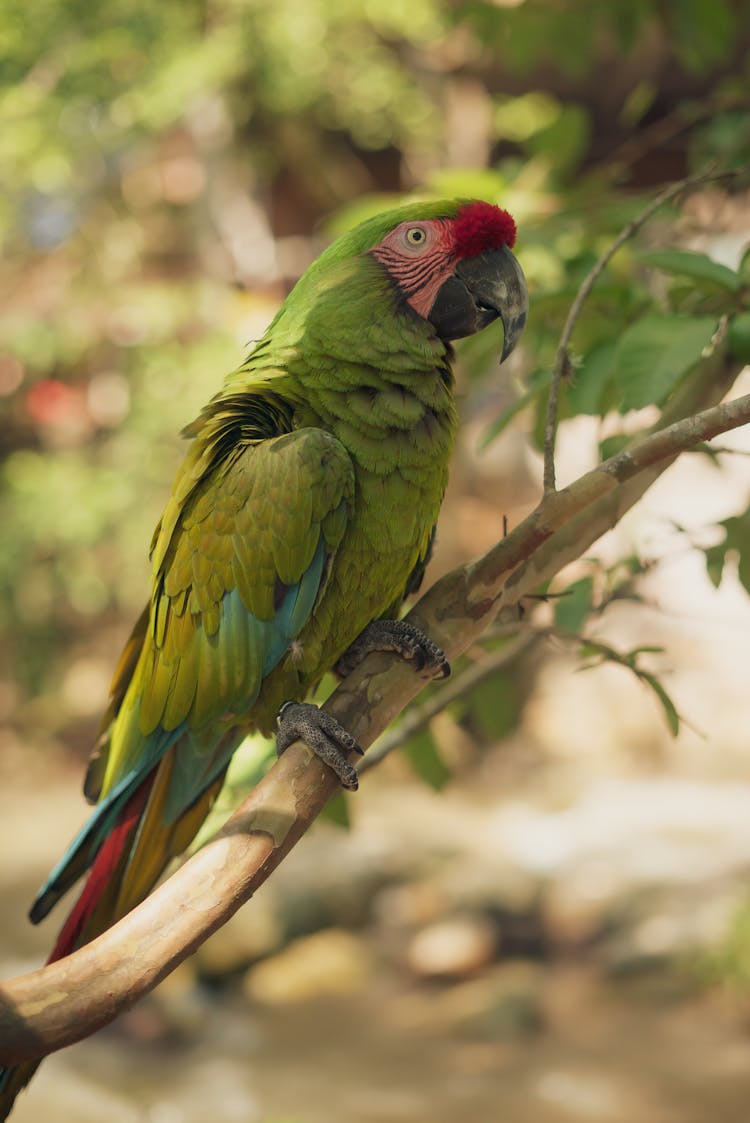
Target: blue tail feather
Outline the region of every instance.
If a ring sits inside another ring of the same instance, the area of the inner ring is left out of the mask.
[[[113,828],[123,807],[138,786],[183,730],[179,729],[167,733],[160,731],[161,736],[148,755],[121,780],[98,806],[91,816],[74,838],[63,856],[53,869],[38,893],[29,912],[29,919],[35,924],[40,922],[74,883],[92,864],[101,846]]]

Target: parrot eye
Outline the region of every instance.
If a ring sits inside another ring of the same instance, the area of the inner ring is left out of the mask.
[[[409,245],[415,247],[421,246],[426,241],[427,235],[425,230],[421,227],[412,227],[407,229],[405,235],[406,240]]]

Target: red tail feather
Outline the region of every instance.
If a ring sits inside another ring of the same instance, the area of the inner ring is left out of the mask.
[[[92,866],[81,894],[63,927],[47,963],[53,962],[66,956],[76,947],[84,927],[113,876],[120,860],[134,833],[147,799],[154,775],[149,775],[136,790],[125,806],[115,826],[102,846]]]

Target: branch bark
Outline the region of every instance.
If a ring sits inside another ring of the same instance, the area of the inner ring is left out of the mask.
[[[289,748],[214,838],[117,925],[70,956],[34,972],[0,984],[0,1064],[12,1064],[42,1056],[91,1034],[137,1002],[249,899],[303,835],[338,786],[333,774],[299,741]],[[690,447],[750,421],[750,394],[691,416],[683,415],[722,399],[742,368],[718,344],[712,356],[700,363],[662,417],[674,423],[652,432],[561,491],[548,492],[533,513],[482,558],[445,576],[422,597],[408,617],[443,647],[450,660],[460,655],[495,618],[501,607],[516,603],[586,550],[629,509],[678,454]],[[335,691],[325,706],[367,748],[424,685],[424,681],[403,664],[383,655],[370,655]]]

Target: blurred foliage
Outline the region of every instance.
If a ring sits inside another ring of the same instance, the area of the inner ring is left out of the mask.
[[[750,991],[750,901],[746,897],[735,908],[727,931],[723,939],[713,951],[700,957],[694,965],[698,976],[712,982],[720,982],[731,991],[740,993],[745,999]]]
[[[147,546],[179,457],[178,434],[268,321],[285,292],[328,236],[407,192],[481,196],[507,205],[520,222],[519,254],[530,281],[533,312],[514,379],[496,387],[497,332],[489,331],[461,345],[463,409],[484,418],[487,442],[522,417],[539,447],[545,396],[563,319],[582,278],[656,185],[712,162],[728,170],[750,160],[750,78],[743,0],[535,0],[452,3],[441,0],[167,0],[158,6],[127,0],[94,6],[81,0],[38,0],[32,21],[22,0],[7,0],[0,9],[0,375],[0,519],[0,618],[6,639],[0,669],[0,723],[72,742],[83,722],[88,745],[106,686],[80,666],[110,667],[148,588]],[[722,314],[730,314],[736,354],[748,348],[747,262],[735,271],[688,246],[706,227],[671,208],[612,260],[575,331],[575,373],[563,389],[560,417],[601,416],[603,454],[612,445],[612,416],[665,401],[698,358]],[[457,706],[453,717],[478,739],[504,736],[518,720],[519,682],[504,671]],[[594,593],[602,573],[576,581],[556,610],[560,629],[579,633],[616,589]],[[406,757],[437,788],[450,768],[425,733]],[[727,551],[743,553],[743,521],[726,521],[726,544],[708,555],[709,571],[718,581]],[[253,743],[237,769],[252,778],[269,758]]]

